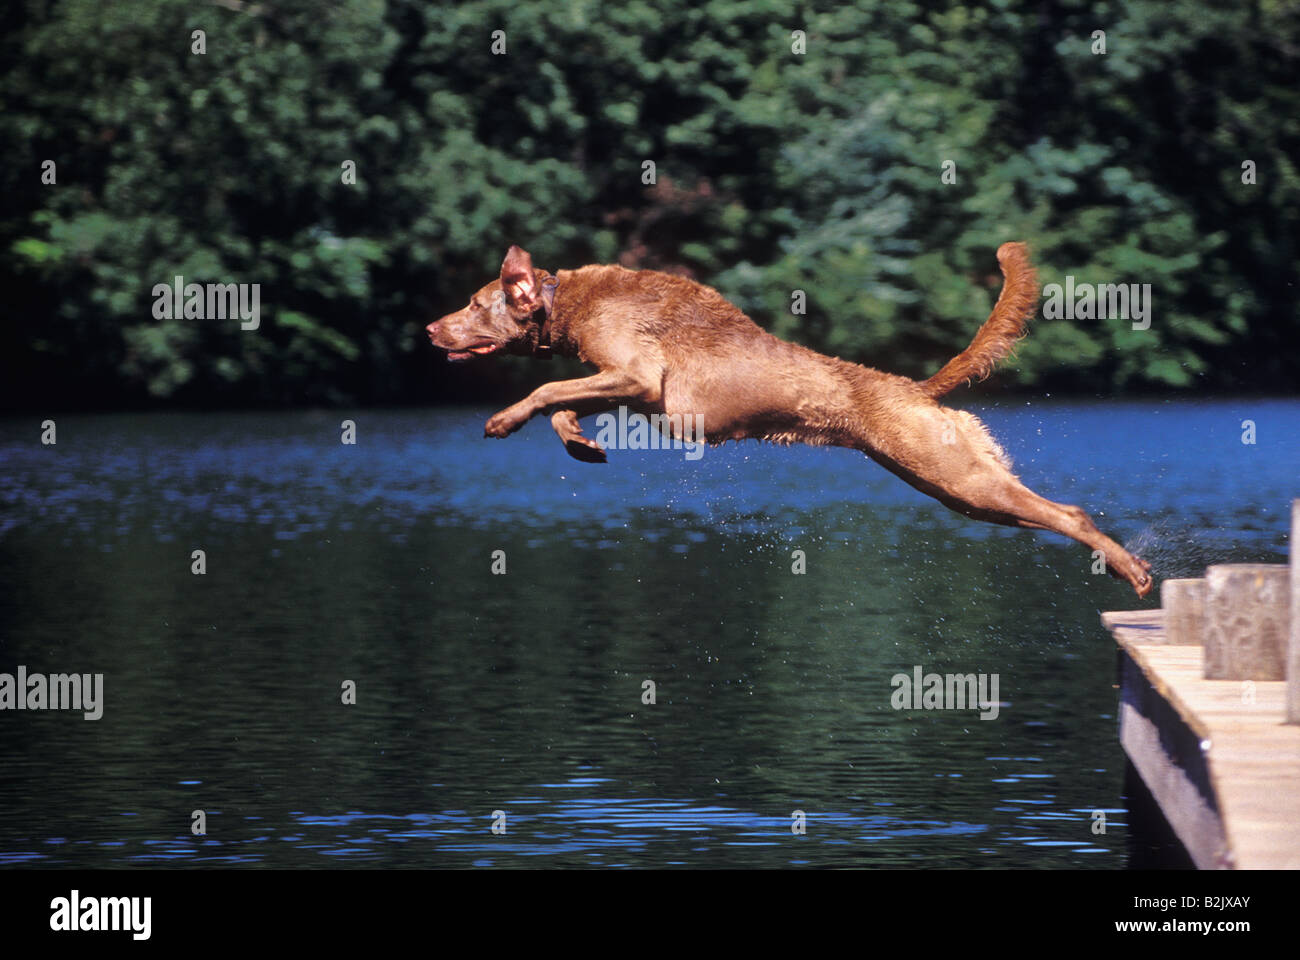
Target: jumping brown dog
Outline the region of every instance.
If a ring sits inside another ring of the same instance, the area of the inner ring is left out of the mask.
[[[600,372],[581,379],[550,382],[488,420],[484,435],[503,438],[540,413],[547,413],[570,454],[583,461],[604,462],[604,448],[582,434],[578,418],[623,405],[645,415],[666,415],[674,430],[701,417],[708,443],[747,439],[842,446],[860,450],[903,480],[963,515],[993,523],[1059,532],[1104,555],[1108,571],[1130,583],[1140,597],[1152,590],[1149,565],[1103,534],[1080,507],[1052,502],[1027,489],[1012,472],[1009,458],[974,415],[939,405],[937,399],[967,380],[987,376],[1021,335],[1040,295],[1035,274],[1023,244],[1005,243],[997,254],[1005,279],[999,300],[970,345],[930,379],[920,382],[826,356],[769,335],[713,289],[676,275],[597,264],[551,274],[533,267],[530,254],[515,245],[508,250],[498,279],[476,291],[468,306],[427,326],[428,337],[454,361],[499,352],[539,356],[553,351],[594,365]]]

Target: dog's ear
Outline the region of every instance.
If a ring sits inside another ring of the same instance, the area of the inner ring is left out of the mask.
[[[500,276],[503,291],[512,305],[531,310],[537,308],[539,297],[539,287],[530,256],[527,251],[513,244],[509,249],[503,262]]]

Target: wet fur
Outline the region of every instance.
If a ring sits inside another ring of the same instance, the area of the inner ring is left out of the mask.
[[[713,289],[681,276],[603,264],[559,271],[547,331],[552,349],[598,368],[592,377],[548,383],[486,422],[485,436],[505,437],[537,414],[547,414],[568,451],[580,460],[604,461],[605,451],[581,433],[578,418],[624,405],[642,414],[689,418],[702,414],[706,438],[712,444],[745,439],[848,447],[860,450],[908,483],[964,515],[991,522],[1061,532],[1104,554],[1109,572],[1130,582],[1140,597],[1152,588],[1148,566],[1101,533],[1081,508],[1049,502],[1023,486],[1012,471],[1010,459],[975,415],[941,406],[936,399],[963,382],[985,376],[1014,347],[1039,299],[1035,274],[1023,244],[1004,244],[997,253],[1006,280],[995,308],[968,348],[926,381],[917,381],[826,356],[768,334]],[[460,357],[479,352],[536,353],[544,322],[541,287],[552,275],[534,268],[527,252],[512,246],[497,279],[476,292],[469,306],[427,326],[432,343]]]

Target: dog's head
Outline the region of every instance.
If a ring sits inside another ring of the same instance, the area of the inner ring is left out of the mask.
[[[449,360],[459,361],[500,352],[515,353],[531,353],[538,344],[542,321],[537,317],[542,304],[542,290],[529,253],[512,244],[505,256],[499,278],[478,290],[465,308],[445,316],[427,326],[426,330],[433,345],[448,352]]]

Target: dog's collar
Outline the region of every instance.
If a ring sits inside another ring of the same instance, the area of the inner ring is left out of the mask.
[[[541,303],[538,309],[543,315],[539,331],[538,341],[534,349],[534,356],[549,359],[552,355],[552,348],[550,342],[550,325],[558,279],[553,276],[549,276],[541,282],[540,297]]]

